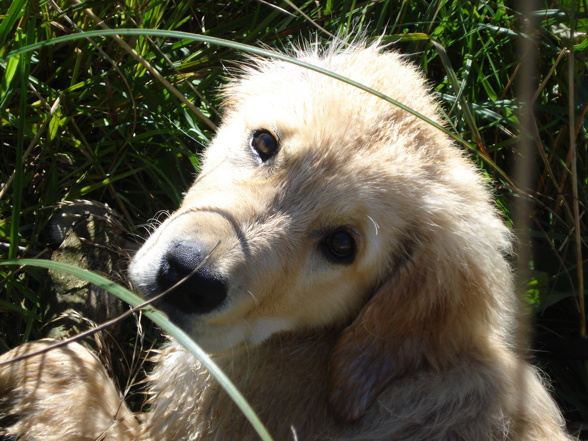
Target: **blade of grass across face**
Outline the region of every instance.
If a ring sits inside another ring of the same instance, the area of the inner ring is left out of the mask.
[[[300,60],[281,53],[220,38],[178,31],[150,29],[124,29],[97,30],[67,35],[40,42],[16,49],[5,55],[0,60],[37,50],[46,46],[59,44],[84,38],[90,38],[126,35],[140,35],[157,36],[169,38],[176,38],[182,40],[195,41],[227,47],[232,49],[246,52],[265,57],[279,59],[317,72],[339,80],[372,94],[393,104],[428,123],[449,136],[470,150],[478,153],[477,149],[458,134],[452,132],[436,122],[406,105],[371,88],[329,70],[306,63]],[[486,155],[479,156],[499,174],[515,191],[520,192],[509,177]]]
[[[199,360],[209,371],[227,392],[248,419],[263,441],[272,441],[272,438],[249,404],[233,384],[211,359],[191,338],[175,325],[161,312],[149,305],[141,307],[146,301],[127,289],[96,273],[65,263],[40,259],[14,259],[0,261],[0,265],[15,266],[21,266],[26,265],[62,271],[74,275],[95,285],[114,295],[135,308],[140,308],[146,316],[150,319],[166,333],[170,335]]]

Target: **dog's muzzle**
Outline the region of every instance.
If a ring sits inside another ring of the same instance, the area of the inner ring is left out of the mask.
[[[210,312],[220,306],[227,297],[227,283],[219,277],[211,272],[205,263],[206,255],[196,242],[184,241],[173,244],[163,255],[156,278],[157,289],[159,293],[170,290],[157,305],[168,311],[170,307],[178,312],[188,314],[192,313],[199,314]]]

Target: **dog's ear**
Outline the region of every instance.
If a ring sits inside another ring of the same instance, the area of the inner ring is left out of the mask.
[[[329,401],[331,408],[339,418],[351,422],[359,419],[387,385],[394,379],[425,365],[435,368],[440,368],[451,360],[464,344],[473,339],[485,321],[488,305],[484,306],[485,298],[471,299],[477,295],[485,296],[472,280],[471,267],[465,262],[459,264],[450,256],[443,256],[433,250],[422,249],[396,268],[391,277],[384,281],[351,324],[344,330],[337,342],[330,359],[329,374]]]

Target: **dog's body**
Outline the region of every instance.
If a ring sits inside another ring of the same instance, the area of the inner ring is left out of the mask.
[[[385,100],[337,80],[285,62],[257,60],[227,91],[225,119],[204,159],[203,170],[179,210],[164,223],[137,254],[130,268],[131,279],[148,297],[173,288],[160,307],[215,358],[253,406],[276,439],[323,440],[568,440],[560,414],[535,372],[515,351],[516,308],[509,266],[505,258],[510,248],[510,236],[494,207],[483,179],[442,131]],[[141,427],[128,422],[128,439],[163,440],[257,440],[252,428],[221,388],[191,356],[172,342],[161,351],[156,369],[151,376],[152,410]],[[300,58],[371,87],[439,123],[440,119],[419,73],[394,53],[382,53],[374,46],[340,52],[304,53]],[[0,388],[13,391],[10,402],[22,417],[11,433],[27,433],[26,422],[59,405],[46,396],[22,399],[26,364],[18,363],[0,370]],[[121,411],[105,404],[102,410],[81,409],[95,414],[114,415]],[[112,397],[117,393],[109,383],[101,391]],[[108,426],[108,418],[96,427]]]
[[[219,364],[253,405],[275,440],[509,440],[513,439],[536,440],[567,440],[559,426],[559,419],[552,420],[558,413],[552,401],[530,368],[519,363],[508,354],[499,352],[474,355],[453,368],[438,372],[425,371],[403,377],[386,387],[358,421],[352,424],[338,417],[328,405],[329,361],[338,333],[276,337],[257,349],[234,357],[222,357]],[[155,406],[149,419],[150,433],[157,434],[160,440],[196,439],[213,440],[258,440],[250,424],[222,390],[206,373],[194,369],[194,360],[179,348],[179,353],[165,356],[170,359],[161,365],[156,374]],[[518,438],[512,434],[517,430],[526,430],[525,435]],[[187,437],[186,427],[190,432],[195,438]]]

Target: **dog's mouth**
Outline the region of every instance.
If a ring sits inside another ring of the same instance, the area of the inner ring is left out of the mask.
[[[160,304],[168,308],[173,308],[180,312],[188,314],[202,314],[211,312],[221,306],[227,297],[227,286],[225,282],[211,275],[206,271],[197,271],[180,280],[180,281],[170,286],[170,280],[176,279],[176,276],[170,276],[169,272],[173,273],[174,269],[167,270],[163,268],[157,278],[158,287],[161,292],[168,291],[161,299]]]

